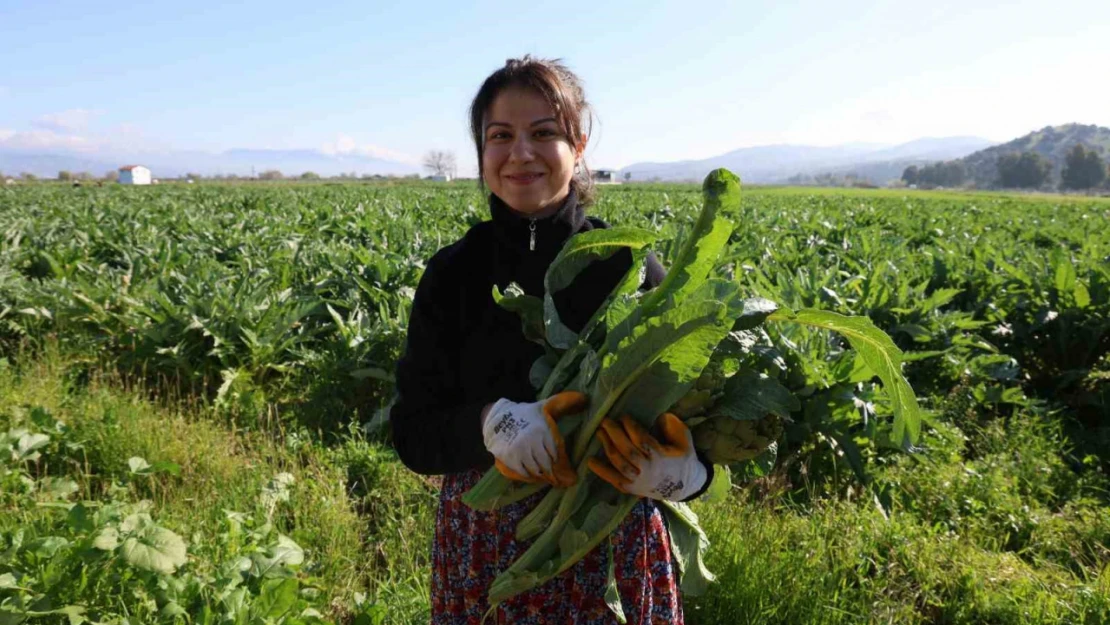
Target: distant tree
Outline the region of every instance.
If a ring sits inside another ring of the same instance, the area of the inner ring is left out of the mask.
[[[90,172],[84,171],[74,175],[74,178],[81,180],[92,180],[94,177]]]
[[[117,170],[108,170],[103,174],[102,180],[109,182],[117,182],[119,176]]]
[[[314,172],[306,171],[299,176],[303,180],[316,180],[320,179],[320,175]]]
[[[28,172],[22,172],[20,175],[21,179],[28,182],[35,181],[38,179],[36,175],[32,173]]]
[[[962,161],[942,161],[911,170],[913,166],[904,171],[902,180],[908,184],[915,184],[926,188],[939,187],[957,187],[963,185],[967,179],[967,170]]]
[[[454,178],[456,174],[457,167],[456,158],[453,152],[433,150],[428,152],[424,157],[423,166],[426,169],[433,175]]]
[[[57,180],[62,181],[71,181],[73,178],[73,174],[69,171],[63,170],[58,172],[57,176]]]
[[[1027,151],[1020,154],[1013,153],[1004,155],[999,158],[997,166],[1001,186],[1009,188],[1038,188],[1044,185],[1050,178],[1052,171],[1052,163],[1036,152]]]
[[[190,179],[195,181],[203,179],[202,175],[198,173],[186,173],[185,177],[186,179]]]
[[[1107,166],[1094,150],[1086,150],[1082,144],[1076,144],[1067,153],[1063,170],[1061,187],[1065,189],[1082,190],[1095,188],[1102,184],[1107,175]]]
[[[631,181],[632,177],[632,173],[630,172],[624,172],[623,177],[624,181],[627,182]]]
[[[259,173],[259,179],[264,180],[279,180],[283,178],[283,174],[278,170],[267,170]]]

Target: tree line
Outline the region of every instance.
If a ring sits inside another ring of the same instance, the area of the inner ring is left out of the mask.
[[[1053,163],[1037,152],[1027,151],[1002,155],[997,162],[998,184],[1004,188],[1017,188],[1034,189],[1041,188],[1052,181]],[[1081,144],[1075,144],[1067,153],[1061,173],[1060,189],[1082,191],[1100,188],[1110,180],[1110,172],[1106,163],[1094,149],[1087,149]],[[962,161],[947,161],[919,167],[913,164],[904,170],[902,180],[905,184],[926,187],[954,187],[963,185],[969,176]]]

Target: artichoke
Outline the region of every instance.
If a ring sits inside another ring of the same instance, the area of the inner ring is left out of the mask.
[[[761,420],[739,420],[726,416],[716,416],[705,420],[693,427],[692,432],[695,447],[705,453],[707,459],[716,464],[730,464],[750,460],[760,455],[783,434],[782,420],[777,415],[769,414]]]

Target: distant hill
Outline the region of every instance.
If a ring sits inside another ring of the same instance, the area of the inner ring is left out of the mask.
[[[997,161],[1000,157],[1007,154],[1034,151],[1053,163],[1052,186],[1056,186],[1060,181],[1060,175],[1065,162],[1066,152],[1076,144],[1080,144],[1099,153],[1104,161],[1110,160],[1110,128],[1074,123],[1055,127],[1049,126],[1009,142],[978,151],[960,159],[967,169],[970,179],[969,183],[981,188],[997,187],[998,183]]]
[[[909,165],[962,157],[993,144],[990,140],[972,137],[922,138],[921,139],[893,146],[874,144],[850,144],[828,147],[785,145],[760,146],[740,149],[706,159],[666,163],[638,163],[622,168],[621,174],[630,173],[632,180],[699,181],[714,168],[725,167],[739,174],[746,183],[779,183],[798,176],[812,176],[824,173],[856,173],[859,177],[881,183],[900,177],[902,170]]]
[[[278,150],[234,149],[219,153],[192,151],[176,151],[152,153],[124,154],[34,153],[0,148],[0,172],[14,176],[26,171],[41,177],[54,178],[62,169],[76,173],[86,171],[98,177],[125,164],[141,164],[149,167],[155,177],[179,177],[189,173],[198,173],[207,176],[219,174],[245,176],[275,168],[291,178],[309,170],[326,177],[352,172],[356,174],[406,175],[422,172],[418,166],[359,154],[328,154],[315,150]]]

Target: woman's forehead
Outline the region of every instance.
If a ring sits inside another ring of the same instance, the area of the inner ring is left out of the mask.
[[[557,118],[555,110],[541,94],[532,89],[517,87],[510,87],[500,92],[492,102],[484,117],[485,124],[496,123],[523,123],[527,124],[545,118]]]

